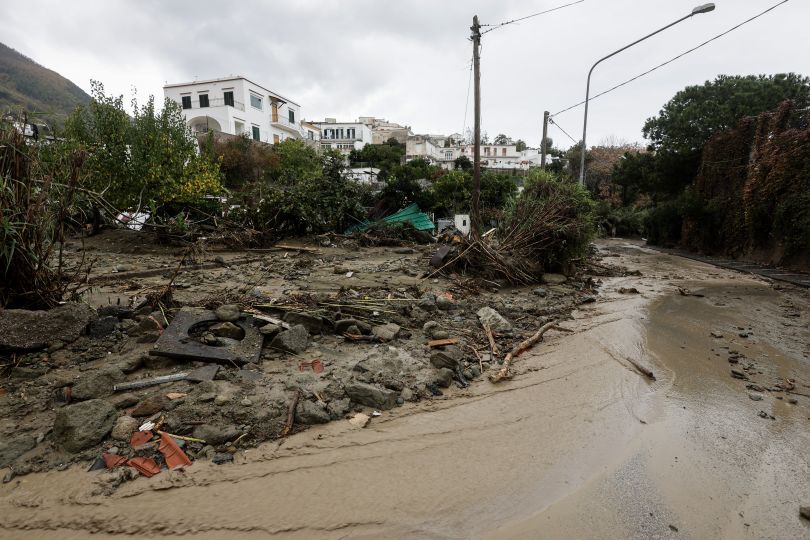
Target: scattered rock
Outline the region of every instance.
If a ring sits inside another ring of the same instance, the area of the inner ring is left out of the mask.
[[[237,340],[242,340],[245,335],[245,331],[241,328],[231,322],[223,322],[212,326],[208,329],[214,336],[227,338]]]
[[[436,306],[439,310],[444,311],[449,311],[455,308],[456,306],[454,302],[445,296],[441,295],[436,298]]]
[[[459,364],[459,355],[453,354],[451,351],[443,350],[432,352],[430,358],[430,362],[436,369],[447,368],[454,371]]]
[[[77,303],[69,303],[47,311],[34,311],[15,309],[0,310],[0,349],[25,350],[45,349],[49,344],[59,341],[66,343],[71,343],[77,339],[96,315],[94,310],[85,304]]]
[[[245,407],[251,407],[253,404],[252,400],[246,397],[241,400],[240,404]]]
[[[757,392],[764,392],[765,388],[757,384],[751,384],[746,385],[747,390],[748,389]]]
[[[221,464],[233,462],[234,458],[233,454],[227,453],[216,453],[211,460],[214,464],[221,465]]]
[[[418,307],[425,311],[430,312],[435,312],[438,308],[436,304],[436,296],[430,293],[426,293],[419,301],[417,304]]]
[[[492,331],[499,332],[512,332],[512,324],[508,321],[494,309],[490,307],[483,307],[477,311],[477,315],[482,324],[488,325]]]
[[[351,400],[348,398],[344,398],[340,399],[334,399],[328,403],[327,408],[330,418],[334,420],[338,419],[342,417],[349,412],[351,405]]]
[[[731,374],[733,378],[744,380],[748,380],[747,376],[743,371],[735,369],[731,369]]]
[[[6,467],[22,455],[35,447],[36,443],[36,439],[29,434],[23,434],[18,436],[9,438],[4,437],[0,444],[0,468]]]
[[[434,383],[440,387],[444,388],[448,388],[452,384],[453,378],[455,374],[454,371],[448,368],[442,368],[437,370],[437,374]]]
[[[748,395],[751,400],[756,401],[761,401],[763,398],[763,396],[759,394],[749,393]]]
[[[358,382],[350,382],[345,386],[346,393],[349,398],[356,403],[379,409],[386,410],[390,409],[396,406],[397,392],[379,387],[374,385]]]
[[[621,294],[639,294],[639,292],[637,288],[633,287],[628,288],[622,287],[617,290]]]
[[[328,423],[331,419],[329,413],[317,403],[306,400],[299,401],[295,417],[297,423],[304,425],[310,425]]]
[[[275,337],[278,333],[282,331],[282,327],[272,323],[268,323],[260,328],[259,331],[264,336],[271,338]]]
[[[96,319],[95,321],[91,322],[89,332],[90,336],[96,339],[100,339],[108,336],[115,331],[119,321],[117,317],[113,316],[107,316]]]
[[[139,399],[135,394],[129,393],[125,393],[116,396],[109,400],[111,404],[118,409],[123,409],[131,407],[138,403]]]
[[[130,440],[132,433],[138,429],[140,422],[131,416],[125,415],[120,417],[116,420],[111,432],[111,437],[115,440],[128,442]]]
[[[272,349],[298,354],[305,351],[309,344],[309,331],[302,325],[295,325],[288,330],[284,330],[274,337],[270,345]]]
[[[712,331],[711,334],[711,336],[718,339],[723,338],[723,334],[721,332],[717,331]]]
[[[226,304],[218,307],[215,311],[218,320],[225,322],[232,322],[236,321],[240,318],[241,314],[238,306],[233,304]]]
[[[543,282],[550,285],[561,285],[567,281],[567,277],[561,274],[546,273],[548,274],[543,274],[542,279]]]
[[[798,403],[798,402],[797,398],[790,397],[792,398],[787,398],[787,400],[786,400],[789,404],[793,404],[794,405]]]
[[[532,291],[534,295],[544,298],[547,296],[547,291],[545,288],[539,287],[537,288],[536,288]]]
[[[347,332],[353,326],[359,328],[355,319],[342,319],[335,322],[335,334],[342,335]]]
[[[117,383],[125,380],[125,375],[121,370],[116,367],[108,367],[89,373],[78,380],[73,386],[71,393],[71,399],[78,401],[107,397],[113,394],[113,386]]]
[[[379,338],[382,341],[391,341],[395,339],[399,334],[401,329],[400,326],[394,323],[387,323],[387,324],[375,326],[372,329],[372,334]]]
[[[146,397],[142,400],[131,410],[130,414],[135,417],[147,417],[167,409],[170,405],[170,400],[162,393],[157,393]]]
[[[365,428],[370,421],[370,416],[363,413],[356,413],[353,417],[349,419],[349,423],[356,427],[361,428]]]
[[[208,424],[202,424],[195,427],[193,431],[193,437],[206,441],[207,445],[217,446],[227,442],[233,441],[241,435],[240,430],[234,426],[226,426],[220,427]]]
[[[80,452],[102,441],[112,429],[117,415],[116,409],[104,400],[94,399],[65,407],[57,410],[53,426],[53,436],[56,444],[71,452]]]
[[[802,506],[804,507],[800,507],[800,516],[806,520],[810,520],[810,506]]]
[[[764,411],[759,411],[758,416],[764,419],[768,419],[775,420],[775,417],[771,415]]]
[[[392,251],[396,254],[401,254],[406,255],[415,253],[415,250],[412,248],[402,247],[404,248],[397,248]]]
[[[299,312],[289,312],[284,315],[283,320],[292,326],[297,325],[303,325],[310,334],[321,334],[323,327],[323,320],[321,317]]]

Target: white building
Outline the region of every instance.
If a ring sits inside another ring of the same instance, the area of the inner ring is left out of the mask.
[[[370,125],[360,122],[338,122],[333,118],[327,118],[322,122],[312,122],[312,124],[320,128],[321,132],[320,137],[320,148],[326,150],[337,150],[346,155],[354,149],[359,150],[363,148],[366,144],[372,143],[372,133]]]
[[[223,78],[164,85],[164,96],[175,101],[182,107],[185,118],[193,133],[198,134],[214,131],[235,135],[246,133],[254,140],[274,144],[289,138],[301,139],[315,137],[314,131],[302,129],[300,105],[287,98],[241,76]]]
[[[408,138],[406,142],[406,162],[416,159],[423,159],[434,165],[437,165],[446,170],[452,170],[455,166],[455,159],[462,155],[461,148],[450,146],[445,146],[437,141],[436,136],[424,135],[416,135]],[[446,140],[442,136],[441,141]]]
[[[396,140],[401,144],[405,144],[409,136],[413,136],[410,126],[403,126],[397,123],[387,121],[387,120],[374,117],[360,117],[358,121],[370,126],[372,131],[372,144],[381,144],[385,143],[392,138]]]

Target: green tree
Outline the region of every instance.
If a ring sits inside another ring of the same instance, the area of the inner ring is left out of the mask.
[[[474,165],[470,158],[463,154],[454,160],[454,169],[463,171],[464,172],[469,172],[474,169]]]
[[[521,139],[519,139],[519,140],[515,142],[517,152],[522,152],[526,150],[527,146],[526,142]]]
[[[505,145],[510,144],[511,140],[507,135],[503,134],[498,134],[494,139],[493,143],[497,145]]]
[[[401,144],[395,138],[391,138],[383,144],[368,144],[359,150],[352,150],[349,155],[348,158],[352,166],[368,166],[380,169],[379,178],[384,181],[396,167],[402,164],[406,153],[405,145]]]
[[[457,213],[464,213],[469,211],[472,183],[470,175],[460,170],[454,170],[440,176],[433,184],[431,188],[434,203],[433,210],[439,216],[451,216]]]

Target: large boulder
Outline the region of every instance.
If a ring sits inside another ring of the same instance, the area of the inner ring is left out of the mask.
[[[355,381],[347,384],[345,388],[347,396],[354,402],[371,407],[385,410],[395,408],[398,395],[398,392],[376,386]]]
[[[115,408],[105,400],[94,399],[65,407],[57,411],[53,427],[53,436],[57,445],[70,452],[79,452],[99,443],[108,435],[113,427],[118,414]]]
[[[36,444],[36,438],[30,434],[23,434],[19,436],[4,438],[4,440],[0,440],[0,468],[6,467],[23,454],[32,449]]]
[[[49,344],[57,342],[70,343],[77,339],[96,315],[93,309],[85,304],[75,303],[70,303],[45,311],[34,311],[15,309],[0,310],[0,349],[23,350],[33,350],[46,348]]]
[[[299,402],[296,412],[295,418],[297,423],[304,425],[321,424],[326,423],[330,421],[330,415],[325,409],[314,402],[306,400]]]
[[[305,351],[309,344],[309,333],[303,325],[296,325],[287,330],[281,332],[275,336],[270,345],[272,349],[299,354]]]

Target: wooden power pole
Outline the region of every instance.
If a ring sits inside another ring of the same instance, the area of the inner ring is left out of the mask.
[[[546,158],[548,150],[547,145],[547,132],[549,116],[550,115],[549,111],[544,111],[543,127],[542,131],[541,154],[541,167],[544,171],[546,164]]]
[[[481,101],[480,96],[480,46],[481,36],[479,20],[477,14],[473,19],[472,30],[474,82],[474,162],[473,183],[471,207],[471,231],[473,240],[481,240],[480,194],[481,173],[480,152],[480,143],[481,139],[480,128]]]

